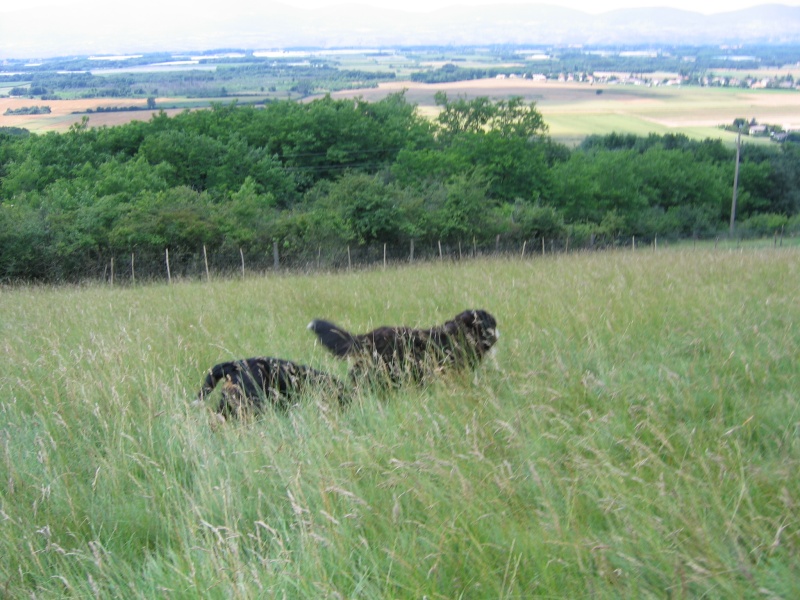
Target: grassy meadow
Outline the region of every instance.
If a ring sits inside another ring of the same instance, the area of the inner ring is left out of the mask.
[[[13,287],[0,289],[0,332],[5,358],[0,387],[0,588],[4,597],[187,598],[797,598],[800,590],[800,248],[721,249],[685,247],[401,266],[336,274],[289,274],[233,280],[137,286]],[[346,411],[310,394],[285,414],[269,411],[251,421],[219,423],[210,408],[191,405],[206,369],[218,361],[263,354],[292,359],[343,375],[347,367],[326,354],[304,327],[312,317],[326,317],[355,332],[387,323],[426,326],[442,322],[466,308],[486,308],[497,317],[501,334],[495,353],[475,373],[450,375],[427,386],[382,394],[362,390]]]

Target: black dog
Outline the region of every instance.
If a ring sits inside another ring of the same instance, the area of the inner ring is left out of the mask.
[[[287,410],[293,397],[304,392],[316,391],[333,395],[341,406],[346,403],[344,386],[338,378],[310,367],[286,360],[268,357],[256,357],[217,364],[209,370],[198,396],[200,402],[213,391],[219,381],[224,380],[221,397],[217,411],[224,416],[240,416],[244,413],[262,409],[267,404]]]
[[[428,329],[415,329],[407,327],[380,327],[366,334],[354,335],[325,320],[315,319],[308,326],[318,337],[322,344],[338,357],[355,357],[355,364],[350,373],[353,378],[365,377],[374,380],[376,375],[381,379],[395,384],[409,378],[418,383],[427,373],[438,372],[446,368],[475,368],[499,338],[496,319],[484,310],[466,310],[442,325]]]

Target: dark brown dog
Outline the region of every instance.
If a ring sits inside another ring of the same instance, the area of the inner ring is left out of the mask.
[[[350,377],[384,380],[395,385],[405,379],[420,381],[428,374],[438,372],[446,368],[475,368],[496,342],[499,336],[495,318],[485,310],[466,310],[442,325],[428,329],[383,326],[365,334],[352,334],[328,321],[315,319],[307,327],[318,336],[322,344],[338,357],[354,357],[355,362]]]
[[[204,398],[212,392],[220,381],[224,381],[218,411],[223,417],[240,416],[244,413],[262,409],[268,405],[287,410],[292,399],[303,392],[319,392],[333,396],[340,405],[346,404],[345,387],[339,379],[326,373],[287,360],[268,357],[256,357],[246,359],[220,363],[209,369],[202,387],[198,395],[198,401],[202,402]]]

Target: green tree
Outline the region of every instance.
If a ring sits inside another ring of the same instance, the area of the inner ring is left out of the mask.
[[[504,137],[528,139],[543,135],[547,130],[547,126],[535,106],[535,102],[525,103],[522,97],[513,97],[508,100],[493,101],[486,97],[478,97],[472,100],[466,100],[465,98],[449,99],[445,92],[436,92],[435,103],[442,108],[437,118],[441,133],[448,139],[466,133],[480,133],[495,132]]]
[[[209,136],[188,130],[170,130],[155,132],[145,138],[139,151],[151,165],[166,163],[172,167],[170,186],[186,186],[199,190],[206,190],[213,181],[210,176],[222,156],[223,158],[225,148],[222,142]]]
[[[430,124],[417,114],[414,105],[409,104],[403,94],[394,94],[375,104],[360,100],[334,100],[329,96],[304,104],[281,102],[270,105],[258,116],[247,130],[248,140],[251,146],[263,147],[295,175],[301,191],[309,190],[318,180],[336,178],[346,172],[359,171],[367,173],[376,173],[391,165],[403,148],[420,146],[431,141]]]
[[[457,141],[441,152],[450,156],[450,163],[459,167],[451,174],[457,176],[478,167],[488,182],[488,195],[494,199],[506,202],[513,202],[517,197],[532,201],[548,194],[551,184],[545,144],[533,139],[521,137],[508,137],[496,130],[483,133],[465,133],[458,136]]]
[[[143,193],[116,222],[109,234],[110,244],[116,249],[127,252],[140,251],[147,253],[161,253],[167,248],[190,252],[198,252],[204,244],[212,248],[219,247],[222,237],[219,225],[215,218],[211,200],[207,193],[201,193],[184,186],[171,188],[164,191]]]
[[[563,215],[552,206],[544,206],[540,204],[535,204],[518,200],[515,204],[507,206],[504,216],[507,221],[505,229],[511,239],[526,240],[537,238],[554,239],[563,237],[567,231]]]
[[[445,149],[437,148],[431,148],[413,149],[409,148],[401,150],[391,168],[392,174],[402,186],[411,187],[422,190],[437,182],[443,183],[460,173],[465,173],[474,167],[467,161],[469,154],[462,152],[451,152]]]
[[[267,247],[271,244],[273,237],[273,224],[277,216],[275,208],[275,199],[270,193],[264,194],[259,193],[259,187],[253,178],[247,177],[239,190],[232,194],[229,202],[216,206],[220,231],[224,237],[224,245],[233,248],[243,248],[248,251],[253,251]]]
[[[42,209],[33,206],[19,197],[16,203],[0,203],[0,281],[33,280],[49,279],[53,276],[51,269],[55,262],[51,254],[51,242]]]
[[[394,197],[392,187],[385,184],[380,178],[364,174],[352,173],[344,176],[331,186],[327,201],[329,205],[336,208],[348,233],[348,240],[359,244],[384,243],[396,243],[402,236],[401,214]]]
[[[479,167],[489,184],[488,195],[508,203],[519,197],[533,200],[547,193],[549,186],[548,147],[544,141],[547,128],[540,113],[535,109],[535,103],[525,104],[522,98],[494,101],[484,97],[468,100],[461,98],[450,100],[444,92],[438,92],[435,100],[442,109],[437,119],[444,158],[417,163],[429,172],[450,168],[445,177],[453,177]],[[404,179],[409,180],[409,173],[403,173]]]
[[[135,158],[126,160],[112,159],[104,162],[96,169],[92,169],[82,174],[86,185],[93,187],[98,196],[118,195],[119,202],[130,202],[140,194],[147,191],[165,191],[168,187],[168,181],[174,180],[174,167],[164,162],[152,166],[142,155]]]
[[[458,98],[454,100],[450,100],[445,92],[440,91],[435,94],[435,104],[441,107],[437,119],[441,132],[448,136],[454,136],[464,133],[478,133],[486,131],[496,112],[491,100],[487,97],[479,97],[469,101],[464,98]]]
[[[555,166],[553,170],[553,190],[551,201],[554,206],[562,211],[568,222],[588,222],[599,224],[607,213],[614,211],[618,215],[628,218],[647,206],[647,199],[641,192],[641,182],[631,165],[638,154],[633,151],[624,151],[589,153],[579,151],[572,154],[569,161]]]
[[[438,221],[440,240],[448,242],[469,242],[474,238],[480,241],[484,241],[493,237],[494,232],[487,230],[486,226],[487,217],[493,206],[488,197],[489,182],[484,174],[479,170],[475,170],[470,173],[456,176],[446,187],[446,198],[440,212]]]
[[[772,165],[773,176],[770,181],[771,185],[770,196],[771,204],[770,211],[787,215],[800,215],[800,143],[783,143],[779,152],[775,154],[771,161]]]
[[[720,165],[708,160],[702,160],[694,151],[677,149],[670,150],[654,146],[639,154],[628,156],[629,162],[628,169],[639,179],[641,192],[647,200],[649,206],[656,207],[666,210],[675,206],[696,206],[705,205],[717,208],[725,199],[730,200],[730,188],[732,180],[732,165],[726,164]]]

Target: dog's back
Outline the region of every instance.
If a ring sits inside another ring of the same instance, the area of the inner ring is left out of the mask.
[[[221,414],[240,414],[244,409],[262,409],[266,403],[281,408],[287,408],[292,397],[304,392],[314,390],[333,395],[339,404],[344,405],[347,401],[344,386],[340,380],[332,375],[288,360],[269,357],[256,357],[226,362],[215,365],[208,372],[198,396],[201,401],[212,392],[219,382],[225,380],[218,409]]]
[[[328,321],[316,319],[307,326],[317,335],[321,343],[338,357],[353,356],[357,360],[350,376],[373,375],[375,370],[383,377],[395,382],[408,377],[419,381],[428,371],[438,371],[447,366],[456,367],[475,367],[484,355],[497,340],[496,319],[485,310],[467,310],[442,325],[426,329],[382,326],[364,334],[352,334]]]

